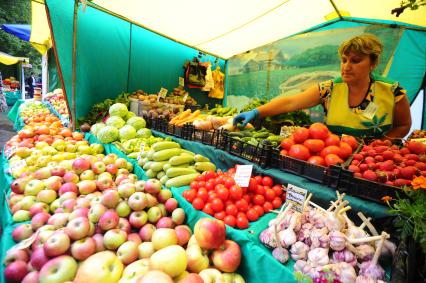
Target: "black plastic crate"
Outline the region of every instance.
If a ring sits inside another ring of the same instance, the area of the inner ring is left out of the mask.
[[[219,136],[219,131],[217,130],[205,131],[207,130],[194,129],[196,128],[192,126],[192,140],[194,141],[201,142],[201,143],[213,146],[216,146]]]
[[[214,146],[219,149],[225,150],[227,149],[228,139],[230,138],[228,134],[228,131],[221,129],[222,130],[217,130],[217,135],[216,140]]]
[[[327,172],[327,168],[323,166],[319,166],[311,164],[301,160],[287,156],[282,156],[282,165],[281,170],[293,173],[302,176],[306,178],[320,183],[324,183],[326,176]]]
[[[234,137],[231,137],[225,133],[225,139],[226,143],[225,150],[232,154],[250,161],[261,166],[262,167],[266,167],[270,161],[272,147],[268,145],[261,145],[259,144],[256,146],[249,143],[241,140]]]
[[[184,107],[184,111],[188,109],[192,110],[190,111],[193,112],[197,110],[201,109],[201,105],[185,105]]]
[[[349,195],[363,198],[368,200],[377,202],[383,204],[382,197],[388,196],[395,198],[398,191],[401,195],[404,191],[401,188],[394,186],[387,185],[383,183],[370,181],[365,179],[354,177],[354,173],[346,169],[342,169],[340,173],[339,181],[336,189]]]

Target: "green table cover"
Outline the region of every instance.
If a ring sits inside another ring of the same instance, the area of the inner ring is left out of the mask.
[[[6,100],[7,105],[10,106],[14,105],[16,102],[16,101],[20,99],[20,91],[18,90],[16,91],[8,91],[4,92]]]
[[[12,122],[14,123],[14,128],[17,132],[18,131],[23,128],[24,124],[25,125],[23,121],[19,116],[19,108],[21,104],[25,103],[25,101],[23,100],[18,100],[13,106],[8,113],[8,119]]]

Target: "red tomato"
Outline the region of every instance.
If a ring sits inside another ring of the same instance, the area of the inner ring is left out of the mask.
[[[216,183],[212,182],[212,180],[210,180],[206,182],[205,188],[209,191],[214,190],[215,186],[215,184]]]
[[[205,213],[212,216],[214,215],[214,211],[212,207],[211,203],[207,203],[203,209],[201,210]]]
[[[277,184],[278,185],[274,185],[272,188],[274,191],[276,196],[281,196],[283,192],[283,188],[282,185]]]
[[[252,192],[256,191],[256,190],[258,186],[257,180],[254,178],[250,178],[249,182],[248,191],[252,191]]]
[[[207,171],[203,173],[205,175],[205,179],[208,180],[212,179],[216,177],[216,173],[213,171]]]
[[[190,183],[190,188],[193,189],[197,190],[199,186],[198,183],[199,185],[198,181],[194,181]]]
[[[208,200],[210,203],[213,199],[218,198],[218,196],[216,192],[214,191],[209,191],[208,194]]]
[[[202,199],[198,197],[193,200],[192,204],[195,209],[200,210],[204,208],[205,204],[203,200],[204,199]]]
[[[188,190],[185,198],[188,202],[192,203],[195,198],[197,195],[197,191],[193,189],[189,189],[191,190]]]
[[[325,140],[329,135],[329,131],[326,125],[325,125],[321,123],[313,123],[309,128],[309,133],[310,137],[314,139],[318,139]]]
[[[272,204],[275,209],[281,207],[282,203],[282,200],[278,197],[276,197],[272,202]]]
[[[250,221],[256,221],[259,217],[258,213],[257,212],[254,208],[248,210],[246,216],[247,214],[247,219]]]
[[[308,129],[301,127],[303,128],[298,128],[293,134],[292,136],[296,144],[300,144],[304,142],[305,140],[309,138],[310,131]]]
[[[248,204],[246,200],[242,199],[237,201],[236,201],[235,205],[236,205],[239,211],[244,212],[248,210]]]
[[[207,202],[209,198],[209,195],[206,189],[204,188],[199,188],[198,192],[197,193],[197,198],[201,198],[204,202]]]
[[[223,201],[226,201],[227,200],[229,196],[229,192],[228,189],[224,188],[221,188],[217,190],[217,194],[219,198]]]
[[[196,177],[195,180],[196,181],[205,181],[205,176],[204,175],[200,175]]]
[[[250,194],[243,194],[242,200],[243,198],[249,205],[251,202],[251,200],[254,195],[255,194],[248,193]]]
[[[218,184],[215,186],[215,190],[216,192],[220,189],[226,189],[226,187],[222,184]]]
[[[286,138],[281,141],[280,145],[281,149],[290,150],[291,146],[295,144],[295,143],[292,137],[288,138]]]
[[[262,180],[263,180],[262,176],[258,175],[260,176],[255,176],[254,178],[259,186],[260,185],[262,184]]]
[[[288,154],[288,150],[283,149],[283,150],[280,151],[280,155],[285,156],[289,155]]]
[[[327,166],[331,166],[339,163],[343,163],[343,161],[338,155],[334,154],[328,154],[325,158],[325,162]]]
[[[232,215],[227,215],[226,217],[225,215],[224,222],[225,224],[231,227],[235,227],[236,223],[236,218]]]
[[[234,204],[229,204],[231,205],[227,205],[225,211],[227,215],[231,215],[236,216],[238,212],[238,209],[236,205]]]
[[[266,213],[270,212],[273,208],[273,206],[271,202],[265,202],[263,206],[263,209],[265,213]]]
[[[265,194],[265,190],[264,186],[260,185],[259,184],[255,192],[256,194],[263,195]]]
[[[236,168],[231,168],[226,172],[229,174],[235,174],[236,170]]]
[[[230,195],[230,198],[234,200],[239,200],[241,199],[243,195],[243,191],[242,190],[238,185],[235,185],[231,187],[229,191]]]
[[[241,216],[237,218],[236,222],[236,226],[241,229],[247,229],[249,225],[248,220],[246,217]]]
[[[229,177],[230,178],[225,179],[224,186],[225,184],[225,187],[229,189],[230,188],[234,185],[235,185],[235,181],[234,179]]]
[[[255,209],[259,217],[263,216],[265,212],[264,211],[263,206],[258,205],[254,205],[253,208],[254,209]]]
[[[220,198],[216,198],[211,201],[212,207],[215,212],[219,212],[223,210],[224,209],[224,205],[221,199]]]
[[[253,199],[253,203],[258,205],[262,205],[261,206],[265,203],[265,197],[262,195],[255,195]]]
[[[358,143],[355,137],[348,135],[343,135],[341,139],[342,142],[346,142],[347,143],[351,146],[352,150],[354,150],[358,147]]]
[[[264,176],[262,179],[262,184],[263,186],[267,186],[271,187],[273,186],[273,182],[272,178],[268,176]]]
[[[325,141],[325,145],[326,147],[332,145],[339,146],[340,142],[340,140],[339,136],[338,136],[334,134],[330,134],[326,139]]]
[[[308,163],[319,166],[325,166],[325,162],[323,158],[320,156],[311,156],[307,161]]]
[[[308,139],[302,144],[307,147],[311,153],[315,153],[320,152],[323,148],[324,150],[325,145],[324,141],[319,139]]]
[[[272,189],[267,189],[265,192],[265,199],[268,201],[272,201],[276,196],[275,191]]]
[[[306,160],[310,157],[310,153],[308,148],[303,145],[299,144],[296,144],[292,146],[289,152],[289,156],[293,157],[294,158],[302,160]]]
[[[198,184],[198,188],[205,187],[206,183],[207,182],[201,181],[199,181]]]
[[[220,220],[224,220],[225,216],[226,218],[226,213],[223,211],[219,211],[221,212],[216,212],[214,215],[214,217]]]
[[[345,142],[340,142],[340,148],[339,157],[345,160],[351,155],[353,150],[352,149],[351,145]]]
[[[325,158],[325,156],[329,154],[333,154],[338,155],[340,152],[340,148],[337,146],[331,145],[333,146],[328,146],[324,148],[321,152],[321,157]]]

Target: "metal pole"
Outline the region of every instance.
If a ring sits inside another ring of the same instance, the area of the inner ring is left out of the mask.
[[[72,130],[75,131],[76,129],[76,59],[77,37],[77,26],[78,8],[78,4],[79,0],[75,0],[74,6],[73,27],[73,36],[72,57],[72,111],[71,115],[72,123]]]
[[[21,64],[21,99],[24,100],[26,99],[25,90],[25,81],[24,68],[23,64],[24,64],[21,60],[20,66]]]
[[[48,77],[48,55],[47,51],[43,56],[42,54],[42,98],[44,101],[44,97],[45,99],[47,93]]]

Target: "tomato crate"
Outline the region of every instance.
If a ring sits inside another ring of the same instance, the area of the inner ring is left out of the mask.
[[[283,171],[292,173],[297,175],[302,176],[310,180],[323,184],[327,183],[329,171],[329,169],[323,166],[314,165],[298,159],[288,156],[284,156],[280,154],[280,148],[273,148],[271,154],[271,159],[270,163],[271,167],[279,169]]]
[[[345,169],[341,169],[339,180],[336,187],[340,192],[344,192],[349,195],[362,198],[383,204],[382,198],[385,196],[389,196],[393,198],[396,198],[397,191],[400,194],[404,192],[401,188],[394,186],[387,185],[383,183],[370,181],[365,179],[354,177],[353,172]]]
[[[243,158],[259,165],[262,167],[267,167],[270,161],[272,146],[268,145],[262,145],[259,143],[258,145],[254,145],[234,137],[229,136],[226,131],[224,134],[225,138],[224,137],[225,143],[225,151],[226,151],[236,156]]]

